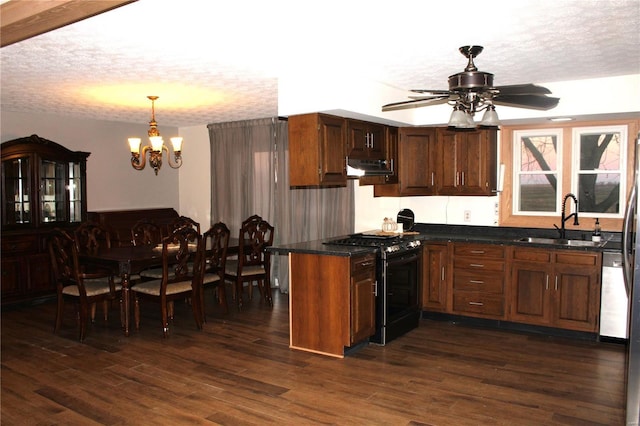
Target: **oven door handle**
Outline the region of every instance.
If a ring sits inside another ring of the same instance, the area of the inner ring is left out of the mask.
[[[409,254],[405,253],[400,256],[396,257],[390,257],[392,258],[387,257],[386,262],[388,266],[393,266],[412,262],[418,260],[420,257],[418,252],[417,252]]]

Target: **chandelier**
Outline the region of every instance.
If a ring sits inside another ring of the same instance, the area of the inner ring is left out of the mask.
[[[183,137],[174,137],[170,138],[174,153],[175,160],[172,160],[169,152],[169,148],[165,145],[162,137],[157,128],[157,123],[155,120],[155,111],[154,104],[159,96],[146,96],[151,100],[152,106],[152,113],[149,130],[148,129],[149,145],[144,146],[140,153],[141,138],[128,138],[131,154],[131,163],[134,169],[141,170],[145,168],[147,155],[149,152],[149,163],[154,170],[156,176],[162,165],[162,156],[164,150],[167,154],[167,159],[170,167],[176,169],[182,165],[181,150]]]

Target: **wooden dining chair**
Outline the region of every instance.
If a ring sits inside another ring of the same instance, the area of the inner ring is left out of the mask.
[[[184,216],[180,216],[173,221],[170,226],[171,230],[173,230],[185,227],[192,227],[197,230],[198,234],[201,234],[200,228],[200,224],[192,219],[188,217]]]
[[[225,283],[224,279],[227,253],[230,235],[230,230],[224,223],[218,222],[203,234],[203,242],[205,262],[204,268],[203,281],[201,288],[201,295],[200,300],[202,304],[201,309],[203,316],[203,322],[206,322],[206,318],[204,304],[204,288],[207,286],[214,287],[217,292],[218,299],[218,303],[223,309],[224,313],[228,313],[228,305],[226,300]]]
[[[197,328],[202,329],[202,318],[200,297],[201,293],[200,287],[203,279],[204,259],[204,248],[202,244],[202,237],[193,227],[175,229],[169,236],[163,238],[162,247],[162,278],[155,280],[143,281],[132,286],[131,291],[134,298],[134,312],[136,329],[139,329],[140,321],[140,300],[145,299],[159,302],[163,336],[167,338],[169,329],[169,320],[174,318],[174,300],[190,300]]]
[[[153,246],[159,245],[162,241],[162,228],[154,222],[147,220],[139,220],[131,227],[131,241],[134,246],[152,245]]]
[[[93,321],[94,308],[97,303],[103,302],[107,305],[112,301],[121,298],[121,286],[110,280],[104,280],[100,272],[96,275],[83,271],[78,261],[78,249],[76,240],[63,230],[56,228],[51,235],[48,244],[51,264],[56,284],[57,294],[57,306],[54,333],[58,332],[62,325],[65,299],[73,298],[77,306],[77,314],[79,325],[79,340],[83,341],[86,334],[87,325],[90,319]],[[122,301],[120,299],[121,323],[123,320]],[[107,318],[107,310],[105,310],[105,322]]]
[[[274,232],[274,227],[261,218],[256,220],[246,221],[240,229],[238,247],[238,254],[237,259],[228,259],[225,268],[225,279],[235,283],[235,293],[238,309],[242,309],[242,295],[245,282],[249,283],[249,298],[253,297],[251,283],[257,281],[261,297],[272,307],[272,299],[270,283],[270,274],[271,260],[270,253],[264,249],[273,244]]]

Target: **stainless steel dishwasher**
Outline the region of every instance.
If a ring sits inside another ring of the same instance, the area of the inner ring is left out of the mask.
[[[603,252],[602,271],[601,307],[600,322],[600,337],[619,339],[628,339],[628,319],[629,315],[628,298],[624,282],[622,253],[614,252]]]

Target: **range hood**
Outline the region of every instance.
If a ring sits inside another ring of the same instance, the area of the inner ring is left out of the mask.
[[[387,160],[365,159],[347,158],[347,176],[350,178],[358,178],[364,176],[385,176],[393,174],[393,160],[391,163],[391,167],[387,167]]]

